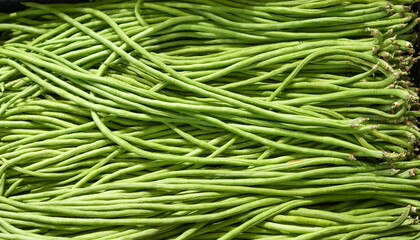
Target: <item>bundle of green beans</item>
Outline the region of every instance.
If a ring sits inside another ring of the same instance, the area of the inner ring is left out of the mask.
[[[26,3],[28,10],[0,16],[0,239],[87,239],[266,239],[379,239],[398,240],[419,239],[418,208],[420,204],[420,178],[416,173],[420,163],[417,146],[420,137],[416,117],[420,116],[417,92],[407,75],[415,61],[413,43],[418,37],[411,31],[420,21],[410,9],[414,0],[293,0],[273,1],[223,0],[141,1],[103,0],[70,5]]]

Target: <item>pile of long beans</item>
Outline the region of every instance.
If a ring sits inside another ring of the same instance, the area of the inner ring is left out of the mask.
[[[418,37],[411,31],[420,20],[411,10],[412,0],[375,1],[369,0],[295,0],[273,1],[223,0],[141,1],[104,0],[70,5],[26,3],[28,10],[0,15],[0,239],[36,240],[49,239],[175,239],[300,239],[393,239],[398,240],[419,239],[420,176],[416,173],[420,164],[417,145],[420,138],[416,117],[420,116],[418,97],[408,73],[415,61],[413,43]]]

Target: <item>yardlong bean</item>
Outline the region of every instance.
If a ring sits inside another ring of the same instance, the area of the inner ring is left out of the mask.
[[[0,16],[0,238],[7,239],[356,239],[417,239],[420,200],[418,143],[420,136],[416,119],[420,105],[416,87],[410,82],[409,71],[418,59],[413,46],[418,37],[411,31],[420,22],[417,14],[411,11],[414,0],[324,0],[304,1],[194,0],[180,1],[128,0],[99,0],[94,2],[71,4],[48,4],[24,3],[29,9]]]

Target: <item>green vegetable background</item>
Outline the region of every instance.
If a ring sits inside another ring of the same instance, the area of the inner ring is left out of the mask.
[[[399,240],[419,239],[420,178],[417,172],[420,162],[417,146],[420,138],[416,117],[420,116],[417,90],[409,76],[410,69],[417,60],[413,46],[418,36],[412,31],[419,21],[417,14],[411,10],[414,0],[259,0],[181,0],[143,1],[99,0],[95,2],[71,4],[50,4],[24,3],[29,9],[8,14],[0,14],[0,239],[25,240],[202,239],[245,239],[280,240],[284,239]]]

